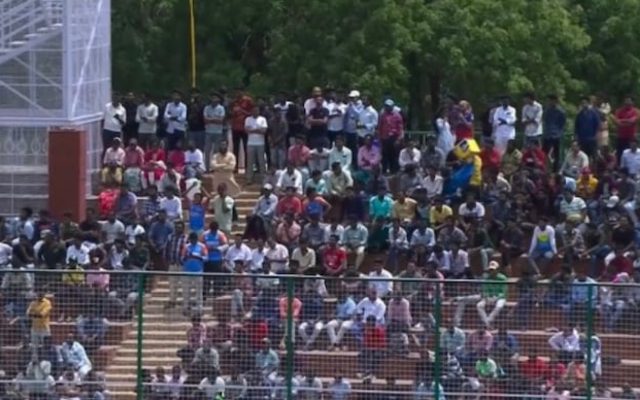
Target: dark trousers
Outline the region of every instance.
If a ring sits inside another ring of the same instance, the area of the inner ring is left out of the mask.
[[[239,165],[240,144],[242,143],[244,154],[245,167],[246,169],[247,155],[247,144],[248,136],[245,131],[240,131],[234,130],[232,132],[233,148],[234,154],[236,158],[236,172],[238,171]]]
[[[335,141],[337,136],[338,136],[342,135],[342,131],[333,131],[329,130],[327,134],[328,135],[329,145],[331,147]],[[355,159],[356,157],[356,153],[353,153],[353,150],[352,153],[354,156]]]
[[[353,159],[352,166],[354,170],[357,169],[357,159],[359,140],[358,135],[354,133],[345,133],[345,141],[346,147],[347,147],[351,150]]]
[[[384,357],[386,351],[379,349],[362,349],[358,356],[358,360],[360,365],[361,370],[366,374],[374,374],[377,368],[380,364]]]
[[[168,133],[167,136],[167,141],[166,145],[168,150],[175,150],[177,147],[177,143],[180,142],[178,141],[183,142],[185,137],[185,133],[184,131],[174,130],[174,132],[172,133]]]
[[[560,149],[560,138],[545,138],[543,141],[543,150],[547,155],[551,152],[553,152],[553,163],[552,167],[554,172],[558,171],[560,166],[560,156],[561,158]]]
[[[394,136],[386,139],[382,139],[382,170],[384,174],[388,170],[393,173],[397,172],[398,168],[398,159],[397,142],[398,138]]]
[[[595,138],[593,139],[586,139],[588,140],[580,139],[579,138],[578,143],[582,151],[584,151],[589,158],[591,158],[595,156],[597,149],[597,142]]]
[[[125,125],[123,128],[123,139],[124,145],[127,145],[131,139],[137,139],[138,137],[138,124],[133,124],[129,125]]]
[[[212,296],[215,297],[223,288],[225,283],[224,280],[225,277],[221,276],[217,276],[205,275],[203,282],[203,300],[204,302],[212,290],[213,292]],[[209,260],[204,263],[204,273],[220,273],[224,272],[222,266],[222,261],[213,261]]]
[[[107,148],[108,148],[112,145],[113,141],[116,137],[119,138],[121,137],[121,133],[119,132],[103,129],[102,133],[103,151],[103,155]]]
[[[631,139],[618,138],[617,141],[617,150],[616,148],[617,160],[619,161],[624,150],[628,149],[630,146]]]

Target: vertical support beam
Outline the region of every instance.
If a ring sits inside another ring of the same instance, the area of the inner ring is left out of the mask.
[[[74,220],[81,220],[85,219],[86,197],[86,132],[75,129],[61,129],[49,131],[48,163],[49,183],[49,209],[55,217],[61,217],[63,213],[70,212]]]

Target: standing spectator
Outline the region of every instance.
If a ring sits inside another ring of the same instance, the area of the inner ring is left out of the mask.
[[[216,221],[212,221],[209,226],[209,230],[205,231],[202,236],[202,241],[207,248],[207,258],[204,264],[204,272],[209,273],[220,273],[225,272],[223,265],[223,255],[227,247],[227,237],[223,232],[218,229],[218,224]],[[212,287],[212,283],[221,281],[224,277],[204,276],[203,300],[205,301]],[[216,292],[220,285],[213,287],[214,293],[212,294],[216,295]]]
[[[340,98],[336,98],[335,93],[330,93],[327,97],[327,108],[329,112],[329,119],[327,127],[329,139],[329,147],[333,144],[337,137],[342,135],[344,128],[344,117],[347,107],[347,105]]]
[[[142,103],[137,107],[136,114],[136,121],[138,124],[138,140],[141,146],[145,151],[149,149],[150,144],[154,141],[157,130],[157,122],[159,115],[159,113],[157,105],[153,103],[147,93],[142,93]]]
[[[167,218],[171,222],[178,220],[182,220],[183,214],[182,203],[181,199],[177,195],[177,189],[173,188],[169,188],[166,192],[166,196],[160,200],[160,210],[164,211]]]
[[[548,96],[548,103],[543,113],[543,148],[548,157],[552,160],[553,166],[553,171],[557,171],[559,166],[561,156],[560,151],[560,144],[565,132],[566,124],[566,114],[564,110],[559,104],[559,100],[557,95],[552,94]]]
[[[161,209],[158,213],[157,219],[152,223],[149,229],[149,239],[151,258],[153,264],[156,269],[165,269],[165,253],[170,236],[174,233],[174,227],[167,219],[167,214],[165,210]],[[177,232],[179,226],[185,227],[182,222],[178,222],[176,228]]]
[[[543,126],[542,122],[543,118],[543,109],[540,103],[535,100],[535,95],[530,92],[524,95],[524,104],[521,117],[524,128],[524,133],[527,140],[534,139],[538,140],[543,133]]]
[[[240,150],[240,145],[243,144],[245,167],[247,162],[247,143],[248,137],[245,128],[245,119],[250,116],[254,107],[254,103],[252,98],[245,94],[242,90],[238,90],[236,97],[231,107],[231,126],[234,152],[236,160],[239,160]],[[235,173],[238,173],[238,166],[236,165]]]
[[[175,89],[172,93],[172,101],[166,105],[164,113],[164,120],[167,125],[166,129],[167,135],[167,146],[168,150],[175,150],[177,147],[177,143],[184,141],[186,128],[187,116],[187,107],[181,100],[181,93]]]
[[[193,87],[191,91],[190,101],[188,107],[187,119],[189,131],[189,141],[193,141],[198,149],[203,150],[205,147],[205,127],[204,112],[205,104],[198,88]]]
[[[376,316],[370,315],[364,320],[366,321],[364,329],[363,340],[363,346],[358,357],[361,369],[364,373],[365,379],[374,379],[374,374],[377,368],[381,363],[385,355],[387,346],[386,333],[384,328],[376,323]]]
[[[402,116],[399,112],[394,110],[395,103],[391,98],[384,101],[384,107],[383,111],[380,115],[379,122],[379,131],[382,149],[382,166],[383,172],[390,172],[395,173],[398,169],[398,151],[401,145],[401,142],[404,136],[404,122]]]
[[[639,115],[638,111],[633,102],[633,98],[627,95],[624,99],[624,104],[615,113],[613,117],[615,123],[618,127],[617,148],[617,153],[618,159],[620,159],[622,152],[630,146],[630,142],[636,138],[638,115]]]
[[[594,156],[597,148],[597,134],[601,123],[599,113],[591,104],[588,97],[583,97],[581,101],[581,108],[575,118],[574,129],[575,136],[580,148],[589,156]],[[622,150],[619,150],[618,156],[621,154]]]
[[[137,106],[135,96],[133,92],[128,92],[125,96],[122,104],[125,109],[126,115],[125,122],[122,127],[123,137],[123,141],[125,145],[129,144],[130,140],[134,139],[138,140],[138,123],[136,119],[137,110]]]
[[[119,96],[114,93],[112,96],[112,101],[106,104],[103,119],[102,143],[103,145],[103,154],[116,138],[121,139],[122,129],[127,119],[125,107],[121,104]]]
[[[42,345],[45,337],[51,336],[50,325],[50,316],[52,309],[52,304],[46,297],[44,292],[40,292],[35,300],[31,302],[27,310],[27,314],[31,319],[31,343],[36,346]]]
[[[227,194],[227,188],[226,184],[222,183],[217,186],[217,193],[212,202],[212,206],[215,220],[218,224],[219,228],[227,235],[231,235],[233,220],[233,212],[235,205],[235,200]]]
[[[363,96],[362,101],[363,110],[359,113],[358,118],[357,130],[358,134],[358,141],[361,142],[363,138],[367,135],[374,135],[379,123],[378,113],[372,105],[368,96]]]
[[[321,95],[313,97],[313,106],[307,109],[307,124],[309,128],[307,141],[312,148],[316,148],[320,146],[324,147],[328,147],[327,129],[327,125],[329,121],[329,110],[325,107],[326,103]]]
[[[508,96],[503,96],[500,101],[500,106],[495,111],[493,116],[494,140],[496,148],[501,155],[505,153],[509,140],[515,139],[516,110],[510,106],[510,101]]]
[[[347,147],[351,149],[352,153],[356,152],[358,148],[358,127],[360,115],[364,108],[362,101],[360,99],[360,92],[356,90],[351,90],[348,96],[350,98],[344,114],[344,132],[345,134]]]
[[[203,302],[203,280],[204,262],[207,258],[208,254],[207,247],[199,241],[196,232],[189,233],[188,241],[183,248],[182,254],[183,266],[183,270],[187,275],[182,277],[183,310],[186,315],[189,311],[192,300],[195,300],[196,310],[202,310]],[[194,291],[194,298],[192,298],[192,291]]]
[[[246,172],[249,184],[257,183],[254,180],[254,165],[260,179],[265,171],[265,137],[268,127],[267,119],[260,115],[260,107],[254,106],[251,111],[251,115],[245,119],[244,130],[248,136],[246,148],[247,154],[247,168]]]
[[[274,103],[272,116],[268,123],[269,127],[268,138],[270,157],[270,167],[273,167],[278,170],[284,168],[286,161],[286,154],[288,147],[288,138],[290,130],[289,124],[287,118],[287,113],[291,103],[286,101],[283,96],[280,96],[275,105]]]
[[[222,100],[219,94],[212,92],[210,95],[210,103],[204,107],[203,114],[205,125],[205,143],[204,148],[205,164],[208,170],[209,170],[211,163],[211,157],[214,152],[218,151],[218,146],[221,140],[223,140],[224,124],[226,113],[224,106],[222,104]]]

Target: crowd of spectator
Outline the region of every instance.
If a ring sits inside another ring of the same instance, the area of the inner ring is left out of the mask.
[[[234,96],[215,91],[206,99],[194,89],[186,105],[177,90],[167,104],[156,105],[145,95],[138,102],[131,93],[106,105],[104,124],[104,163],[97,212],[89,210],[85,220],[76,224],[68,214],[57,222],[43,210],[37,217],[27,208],[14,220],[3,221],[0,263],[8,269],[3,275],[2,296],[8,321],[17,329],[28,358],[11,374],[20,390],[76,398],[89,386],[95,399],[105,394],[103,389],[82,383],[88,376],[98,381],[90,360],[103,344],[109,321],[130,318],[139,295],[136,274],[108,274],[106,270],[168,270],[185,274],[170,277],[168,310],[178,307],[192,322],[186,346],[178,352],[182,365],[144,372],[145,394],[154,399],[281,396],[286,387],[281,358],[289,345],[299,352],[357,351],[359,376],[317,377],[312,368],[298,367],[293,384],[296,395],[320,399],[322,390],[339,400],[351,395],[351,379],[362,379],[363,388],[373,384],[391,358],[421,357],[415,372],[415,396],[426,397],[439,392],[483,392],[558,396],[583,394],[587,378],[603,386],[602,355],[607,353],[594,333],[585,339],[587,315],[598,314],[597,331],[621,333],[636,320],[640,290],[626,284],[639,282],[637,249],[637,201],[640,157],[635,140],[638,112],[629,96],[615,113],[604,99],[584,98],[575,119],[571,146],[561,145],[570,134],[566,113],[553,94],[542,107],[532,92],[523,96],[520,114],[505,95],[476,118],[468,101],[449,98],[433,120],[434,133],[425,137],[405,133],[405,111],[388,96],[377,110],[368,98],[354,89],[345,94],[314,88],[306,102],[280,93],[271,102],[240,91]],[[521,348],[512,330],[526,330],[544,309],[561,316],[547,348]],[[206,190],[206,177],[244,172],[246,184],[261,189],[250,214],[240,215],[227,181]],[[440,331],[441,365],[433,365],[435,303],[451,308]],[[51,344],[50,317],[63,322],[77,320],[75,334],[62,343]],[[229,306],[209,324],[204,319],[208,299],[229,296]],[[42,276],[27,273],[34,266],[66,270],[63,274]],[[468,305],[476,308],[480,328],[464,313]],[[20,385],[23,377],[37,378],[37,389]],[[292,288],[282,274],[299,275]],[[90,310],[75,299],[90,296]],[[243,233],[233,226],[246,218]],[[393,390],[396,380],[389,377],[387,390]]]

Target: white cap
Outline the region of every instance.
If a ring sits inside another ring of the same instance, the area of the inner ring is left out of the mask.
[[[271,184],[267,183],[263,186],[264,191],[265,190],[273,190],[273,186]]]
[[[619,203],[620,202],[620,198],[618,196],[614,195],[608,198],[606,205],[607,208],[612,208],[616,207]]]
[[[360,96],[360,92],[357,90],[353,90],[349,93],[348,97],[353,98],[361,97]]]
[[[499,265],[497,261],[491,261],[488,266],[488,270],[497,270],[499,269]]]

